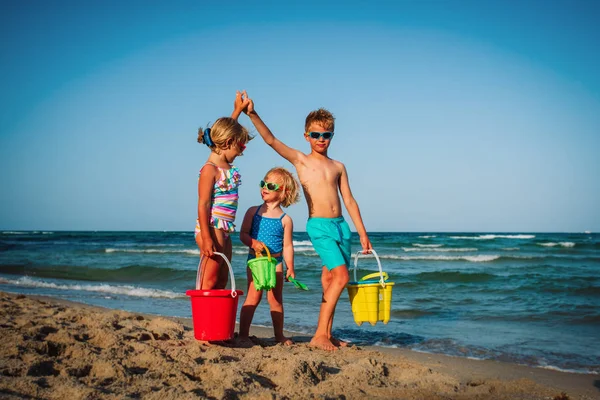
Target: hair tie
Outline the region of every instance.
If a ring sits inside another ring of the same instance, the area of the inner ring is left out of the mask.
[[[204,143],[209,147],[213,147],[215,145],[210,136],[210,132],[211,130],[210,128],[206,128],[204,131],[203,138]]]

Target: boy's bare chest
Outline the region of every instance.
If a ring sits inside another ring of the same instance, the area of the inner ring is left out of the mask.
[[[303,168],[298,170],[298,176],[303,186],[328,185],[336,184],[338,181],[340,173],[334,165],[314,164],[310,164],[303,166]]]

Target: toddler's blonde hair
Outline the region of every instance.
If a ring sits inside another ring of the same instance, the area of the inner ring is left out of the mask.
[[[331,112],[324,108],[318,108],[320,109],[310,112],[307,116],[305,122],[305,132],[308,132],[309,128],[312,123],[317,123],[323,126],[324,128],[333,132],[335,128],[335,117]]]
[[[248,130],[240,124],[235,119],[228,117],[223,117],[216,120],[210,129],[210,139],[212,140],[213,144],[206,143],[204,139],[204,129],[199,127],[197,142],[206,145],[216,154],[220,154],[222,150],[224,150],[228,148],[227,142],[231,139],[235,142],[242,142],[244,145],[253,139]]]
[[[267,180],[267,177],[272,174],[278,175],[283,181],[283,187],[284,187],[281,204],[282,207],[287,207],[298,202],[300,198],[299,188],[299,184],[293,174],[286,169],[282,167],[274,167],[268,171],[265,175],[264,180]]]

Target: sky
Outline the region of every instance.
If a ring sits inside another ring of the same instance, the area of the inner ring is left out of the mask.
[[[197,172],[209,156],[208,148],[197,143],[197,129],[231,113],[235,90],[247,90],[259,114],[278,138],[292,147],[309,152],[303,134],[305,117],[310,111],[324,106],[336,116],[336,133],[328,154],[346,165],[352,189],[368,231],[437,232],[600,232],[600,3],[595,1],[351,1],[338,2],[138,1],[0,1],[0,230],[122,230],[193,231],[197,215]],[[246,209],[261,202],[258,183],[272,166],[293,167],[262,142],[245,114],[239,120],[257,136],[235,162],[243,174],[237,222],[239,228]],[[305,199],[287,209],[297,231],[304,231],[308,214]]]

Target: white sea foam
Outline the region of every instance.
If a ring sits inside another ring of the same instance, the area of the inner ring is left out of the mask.
[[[546,243],[538,243],[538,245],[546,247],[552,247],[559,246],[568,248],[576,246],[574,242],[561,242],[557,243],[553,242],[548,242]]]
[[[297,252],[311,252],[316,253],[316,252],[313,247],[294,247],[294,250]]]
[[[430,248],[436,248],[441,247],[444,245],[442,244],[424,244],[415,243],[411,244],[415,247]]]
[[[425,239],[438,237],[435,235],[430,235],[428,236],[419,236],[419,238],[423,238]]]
[[[463,256],[434,255],[412,256],[385,255],[384,255],[379,255],[380,258],[401,260],[408,261],[419,260],[442,261],[458,261],[481,262],[488,262],[496,260],[501,257],[498,255],[485,255]]]
[[[519,235],[505,235],[485,234],[487,235],[471,236],[449,236],[453,239],[470,240],[491,240],[499,238],[514,239],[531,239],[535,238],[535,235],[517,234]]]
[[[138,297],[167,298],[186,298],[185,294],[155,289],[150,289],[126,285],[117,285],[115,286],[106,284],[94,285],[62,285],[44,281],[36,280],[29,277],[24,277],[17,280],[7,280],[1,283],[6,283],[18,286],[27,287],[35,287],[62,290],[69,290],[95,292]]]
[[[478,251],[478,249],[476,248],[425,248],[406,247],[402,247],[402,249],[406,252],[413,252],[417,251],[422,252],[426,251],[427,252],[469,252]]]
[[[518,251],[521,249],[517,247],[512,247],[510,248],[502,248],[503,251]]]
[[[31,232],[15,231],[3,231],[2,234],[11,235],[17,235],[28,234]]]
[[[311,246],[312,248],[312,242],[308,240],[298,241],[293,240],[293,246]]]

